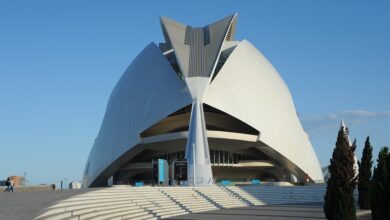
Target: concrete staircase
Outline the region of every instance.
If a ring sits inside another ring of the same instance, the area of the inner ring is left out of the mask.
[[[322,202],[325,191],[325,186],[292,186],[288,187],[284,186],[232,186],[220,187],[213,185],[214,186],[194,187],[140,187],[118,186],[96,190],[70,197],[70,198],[60,201],[46,209],[40,216],[36,217],[37,220],[62,219],[76,220],[89,219],[132,219],[136,220],[157,219],[162,219],[174,216],[220,209],[224,209],[237,207],[270,204]]]
[[[137,200],[137,204],[154,215],[160,218],[165,218],[173,216],[186,214],[190,213],[186,210],[171,198],[165,194],[161,191],[160,191],[158,187],[138,187],[131,189],[139,193]]]
[[[161,187],[160,190],[166,195],[170,197],[174,201],[178,204],[179,204],[186,210],[190,213],[209,211],[218,209],[218,207],[197,192],[196,191],[194,187]]]
[[[115,187],[111,188],[107,188],[71,197],[71,198],[63,200],[52,206],[46,209],[44,213],[37,217],[36,219],[67,219],[71,220],[88,219],[132,219],[136,220],[151,219],[157,219],[152,212],[143,207],[143,205],[148,205],[146,201],[139,202],[141,199],[139,193],[134,190],[129,190],[129,187]]]
[[[221,188],[216,186],[211,186],[209,187],[199,187],[195,189],[198,193],[221,209],[232,208],[237,207],[248,206],[249,204],[242,199],[242,198],[230,193],[229,193]]]
[[[277,204],[298,203],[302,203],[323,202],[324,196],[326,189],[324,186],[292,186],[288,187],[274,186],[228,186],[224,187],[225,191],[229,192],[241,198],[246,201],[251,205]]]

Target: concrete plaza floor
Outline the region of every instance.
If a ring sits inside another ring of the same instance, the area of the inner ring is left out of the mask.
[[[170,220],[226,220],[230,219],[245,220],[309,220],[326,219],[322,207],[322,203],[313,203],[309,204],[299,204],[277,205],[268,205],[262,206],[246,207],[212,211],[201,213],[196,213],[168,218]],[[357,212],[358,220],[367,220],[371,219],[369,211],[358,210]]]
[[[29,192],[16,192],[6,193],[0,192],[0,220],[30,220],[37,216],[43,209],[48,207],[58,201],[72,196],[77,195],[90,190],[59,190],[51,191]]]

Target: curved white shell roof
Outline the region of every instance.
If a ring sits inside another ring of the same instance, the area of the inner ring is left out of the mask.
[[[258,143],[267,146],[261,149],[295,174],[302,176],[307,174],[312,180],[323,180],[321,168],[318,160],[308,138],[301,125],[295,109],[291,95],[286,85],[278,73],[263,55],[251,44],[243,39],[233,50],[221,69],[205,90],[202,102],[220,110],[244,122],[260,132]],[[112,92],[99,134],[90,153],[84,173],[83,181],[84,187],[105,185],[109,177],[113,175],[128,159],[130,154],[135,154],[139,153],[136,147],[141,143],[140,133],[174,112],[194,102],[185,80],[179,77],[161,51],[155,44],[151,43],[137,56],[127,69]]]
[[[187,105],[191,104],[192,100],[185,84],[177,75],[159,49],[156,44],[150,43],[135,59],[127,69],[115,87],[108,102],[106,111],[102,125],[89,156],[84,173],[83,184],[89,186],[103,173],[111,173],[109,172],[103,172],[110,166],[120,157],[140,142],[140,133],[157,122],[179,109]],[[111,175],[108,174],[101,178],[107,180]]]
[[[237,118],[257,129],[260,133],[260,140],[294,163],[305,172],[314,180],[324,180],[319,162],[307,136],[302,127],[299,120],[289,91],[286,85],[278,73],[263,55],[251,44],[247,41],[243,39],[233,51],[216,77],[210,85],[205,96],[204,102]]]

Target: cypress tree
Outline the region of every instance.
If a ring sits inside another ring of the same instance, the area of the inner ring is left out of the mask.
[[[371,201],[372,219],[375,220],[386,220],[390,219],[390,156],[388,147],[383,147],[380,151],[378,157],[377,163],[377,167],[374,169],[374,173],[372,183],[371,197]]]
[[[358,189],[359,193],[358,200],[359,207],[362,209],[370,209],[371,205],[370,204],[371,197],[370,190],[371,190],[370,183],[372,175],[372,151],[373,149],[370,143],[369,137],[367,137],[363,151],[361,160],[362,161],[358,162],[359,170],[358,181],[359,179],[358,185]]]
[[[331,158],[329,167],[330,177],[327,182],[327,188],[325,196],[324,211],[327,219],[332,220],[356,220],[356,212],[353,195],[354,185],[354,171],[353,167],[354,161],[354,155],[344,132],[344,128],[341,127],[338,134],[336,145]]]

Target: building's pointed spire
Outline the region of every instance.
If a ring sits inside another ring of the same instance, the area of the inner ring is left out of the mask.
[[[352,149],[354,156],[354,164],[353,166],[354,168],[355,178],[358,174],[358,167],[357,158],[355,154],[356,146],[356,138],[352,143],[349,134],[349,129],[346,125],[343,119],[342,121],[341,119],[340,128],[342,128],[346,139],[347,139],[349,145]]]
[[[345,130],[346,126],[344,120],[342,120],[341,119],[340,128],[344,128]]]
[[[341,120],[340,127],[340,129],[343,129],[344,134],[346,139],[347,139],[349,146],[352,146],[352,144],[351,140],[349,136],[349,129],[346,125],[344,121],[345,120]]]
[[[166,42],[174,51],[176,57],[177,63],[184,77],[188,74],[190,54],[189,51],[189,46],[184,44],[184,40],[186,35],[186,25],[173,20],[167,17],[163,16],[160,19],[162,29],[164,37]]]

